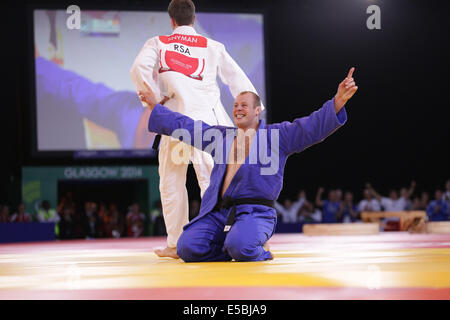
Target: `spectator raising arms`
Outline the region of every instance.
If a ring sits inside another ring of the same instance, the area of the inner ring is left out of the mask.
[[[321,200],[321,197],[324,191],[324,187],[319,187],[316,197],[316,205],[322,208],[322,223],[334,223],[338,222],[338,215],[340,204],[337,198],[336,190],[330,190],[328,194],[328,200]]]
[[[305,198],[300,198],[300,199],[293,203],[289,198],[284,201],[284,205],[282,205],[277,201],[275,201],[275,208],[282,218],[282,222],[285,223],[296,223],[298,220],[298,213],[300,209],[301,209],[305,202]]]
[[[384,197],[377,193],[372,186],[368,183],[366,186],[375,197],[380,201],[381,205],[385,211],[403,211],[407,209],[407,203],[409,199],[413,193],[416,185],[415,181],[412,181],[409,189],[402,188],[401,192],[401,196],[399,197],[397,192],[394,188],[390,192],[389,197]]]
[[[366,188],[363,193],[364,199],[360,201],[358,206],[358,210],[360,213],[365,211],[369,212],[374,211],[380,211],[381,209],[380,204],[378,200],[374,198],[374,196],[370,189],[366,187]]]

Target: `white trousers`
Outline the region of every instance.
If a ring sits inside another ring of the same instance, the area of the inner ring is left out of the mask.
[[[161,200],[166,229],[168,235],[167,242],[168,247],[176,247],[177,242],[183,230],[183,226],[189,222],[189,208],[188,195],[186,187],[186,177],[189,160],[193,163],[200,189],[202,197],[209,185],[211,172],[214,164],[213,160],[210,154],[201,151],[168,136],[163,135],[161,139],[159,153],[159,162],[160,190]]]

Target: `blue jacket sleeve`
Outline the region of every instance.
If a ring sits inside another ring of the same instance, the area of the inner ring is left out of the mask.
[[[61,108],[74,109],[78,111],[78,113],[102,126],[112,130],[116,132],[121,143],[122,147],[133,148],[134,138],[138,122],[143,111],[139,98],[135,92],[127,91],[115,91],[108,87],[100,83],[95,83],[84,77],[74,72],[66,70],[51,62],[39,56],[35,61],[36,65],[36,77],[38,101],[50,97],[52,101]]]
[[[338,114],[335,113],[334,104],[334,99],[331,99],[324,104],[321,108],[310,115],[306,117],[299,118],[291,122],[284,122],[279,125],[280,143],[280,147],[284,150],[286,154],[291,154],[296,152],[300,152],[313,145],[322,141],[346,122],[347,116],[345,108],[342,108]]]
[[[220,126],[211,126],[204,122],[199,120],[197,121],[180,113],[172,111],[165,107],[159,104],[157,104],[152,111],[149,119],[148,128],[149,131],[173,137],[203,151],[209,151],[211,144],[222,143],[224,134],[228,127]]]

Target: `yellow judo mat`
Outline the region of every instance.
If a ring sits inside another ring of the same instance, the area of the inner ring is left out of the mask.
[[[260,262],[231,262],[185,263],[179,259],[159,258],[153,253],[154,249],[165,244],[164,238],[150,238],[107,240],[63,241],[42,243],[0,245],[0,299],[258,299],[450,299],[450,235],[413,235],[406,233],[393,232],[367,236],[330,236],[310,237],[299,234],[275,235],[269,242],[275,260]]]

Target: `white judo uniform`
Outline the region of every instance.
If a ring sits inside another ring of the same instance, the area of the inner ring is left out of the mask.
[[[217,75],[229,88],[234,98],[243,91],[257,92],[247,76],[227,52],[223,44],[197,34],[194,28],[189,26],[179,26],[173,32],[170,36],[156,36],[147,41],[135,60],[130,72],[132,80],[136,87],[137,91],[144,91],[147,84],[160,98],[164,96],[173,97],[164,105],[173,111],[179,112],[196,120],[201,120],[211,125],[235,126],[226,112],[220,100],[220,90],[217,83]],[[159,160],[160,192],[164,218],[168,235],[168,247],[175,247],[184,225],[188,223],[188,197],[186,187],[187,162],[181,163],[172,157],[172,151],[180,149],[181,142],[167,136],[161,136]],[[188,158],[193,164],[201,192],[202,197],[208,186],[211,172],[214,164],[211,155],[190,147]]]

